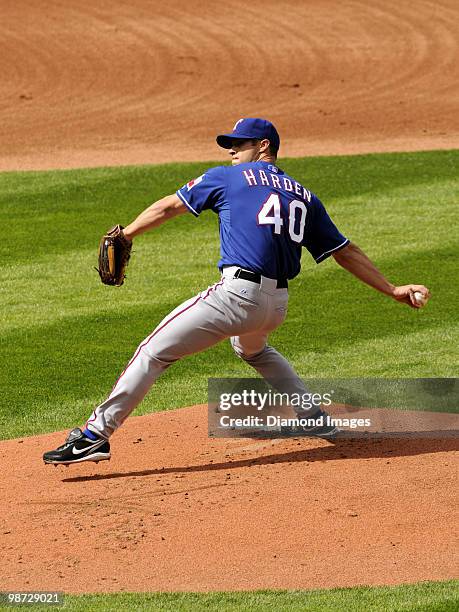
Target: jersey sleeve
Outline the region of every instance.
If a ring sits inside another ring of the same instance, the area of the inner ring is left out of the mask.
[[[187,183],[176,192],[177,196],[196,217],[205,209],[218,210],[218,205],[225,191],[225,167],[221,166],[209,169],[203,174]]]
[[[312,206],[308,207],[308,217],[306,221],[306,229],[303,241],[303,245],[309,252],[317,263],[319,263],[327,258],[334,252],[346,246],[351,241],[341,234],[331,219],[321,201],[313,193],[311,201]]]

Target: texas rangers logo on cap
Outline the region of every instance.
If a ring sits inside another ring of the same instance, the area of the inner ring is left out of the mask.
[[[279,135],[274,125],[268,120],[260,118],[240,118],[235,124],[231,133],[218,135],[216,139],[219,146],[226,149],[231,148],[233,141],[238,139],[245,140],[253,139],[258,140],[268,139],[273,147],[278,151],[280,144],[280,140]]]

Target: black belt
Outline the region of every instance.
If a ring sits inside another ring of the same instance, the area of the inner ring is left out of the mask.
[[[239,278],[253,282],[259,284],[261,283],[261,274],[239,268],[235,271],[234,278]],[[284,288],[288,288],[288,281],[285,277],[284,279],[277,279],[277,288],[280,289]]]

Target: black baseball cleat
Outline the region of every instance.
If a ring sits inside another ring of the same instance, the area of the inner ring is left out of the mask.
[[[332,421],[332,417],[325,411],[322,410],[311,417],[304,418],[309,421],[307,425],[289,426],[281,427],[281,437],[285,436],[300,437],[318,437],[331,440],[339,436],[343,431],[334,425]]]
[[[79,428],[75,428],[69,434],[64,444],[56,449],[44,453],[43,459],[46,464],[52,464],[56,465],[60,464],[65,465],[87,461],[92,461],[97,462],[110,459],[110,445],[108,440],[99,437],[95,440],[86,437]]]

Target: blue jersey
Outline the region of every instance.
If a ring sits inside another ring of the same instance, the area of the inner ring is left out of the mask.
[[[270,278],[294,278],[299,272],[302,246],[309,251],[318,264],[330,255],[350,242],[337,229],[319,199],[311,192],[270,162],[259,161],[231,166],[221,166],[210,169],[178,190],[177,195],[193,214],[198,217],[203,210],[210,209],[219,215],[221,258],[217,266],[235,265],[259,273]]]

